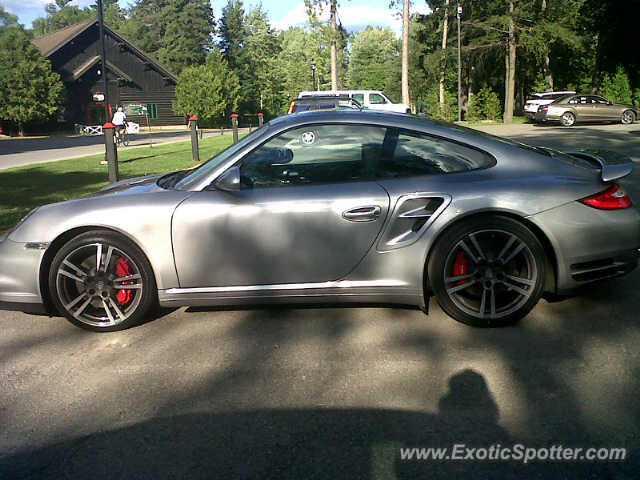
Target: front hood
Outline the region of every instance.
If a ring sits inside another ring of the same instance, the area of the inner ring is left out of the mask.
[[[151,175],[132,178],[119,181],[108,185],[97,192],[88,195],[84,198],[88,198],[107,195],[115,195],[144,193],[161,188],[156,185],[157,178],[161,178],[162,174]]]

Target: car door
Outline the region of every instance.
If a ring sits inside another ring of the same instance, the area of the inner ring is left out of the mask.
[[[577,115],[577,121],[588,122],[593,121],[594,117],[594,109],[590,97],[586,96],[576,96],[574,98],[576,102],[573,106],[575,108]]]
[[[360,125],[316,125],[295,128],[276,135],[240,160],[241,189],[229,192],[211,188],[194,194],[176,209],[172,225],[175,261],[181,287],[242,286],[325,282],[342,278],[358,264],[375,242],[389,209],[388,193],[374,181],[370,166],[381,150],[387,129]]]
[[[372,92],[368,94],[368,98],[369,108],[375,110],[389,111],[393,109],[393,106],[386,100],[384,96],[379,93]]]
[[[591,96],[594,108],[594,120],[603,121],[611,121],[619,119],[618,107],[612,104],[610,105],[608,100],[603,97],[597,96]]]

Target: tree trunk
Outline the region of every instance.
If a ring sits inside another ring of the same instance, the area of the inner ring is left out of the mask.
[[[331,37],[331,47],[330,51],[331,63],[331,87],[333,91],[338,90],[337,60],[337,33],[336,18],[337,0],[331,0],[330,15]]]
[[[402,43],[402,76],[401,80],[402,86],[402,103],[409,105],[410,101],[409,94],[409,69],[408,65],[409,61],[409,7],[410,3],[409,0],[404,0],[403,11],[403,20]]]
[[[468,74],[468,88],[467,103],[467,107],[466,111],[468,116],[468,108],[472,101],[473,95],[474,94],[473,90],[474,84],[473,85],[474,77],[473,79],[474,75],[475,68],[472,62],[470,62]]]
[[[439,85],[439,99],[440,111],[442,115],[444,111],[445,97],[445,85],[446,63],[447,38],[448,36],[448,11],[450,0],[446,0],[444,8],[443,33],[442,36],[442,55],[440,76]]]
[[[554,84],[553,77],[550,68],[550,64],[549,47],[550,46],[546,45],[544,54],[543,59],[543,71],[546,84],[549,89],[553,92]],[[542,0],[541,7],[542,17],[543,21],[546,21],[545,16],[547,5],[547,0]]]
[[[25,136],[25,132],[24,123],[20,121],[18,123],[18,133],[20,137],[24,137]]]
[[[509,17],[508,36],[505,60],[506,67],[505,78],[505,104],[503,121],[508,124],[512,123],[513,119],[515,87],[516,53],[516,40],[515,33],[514,10],[514,0],[509,0]]]

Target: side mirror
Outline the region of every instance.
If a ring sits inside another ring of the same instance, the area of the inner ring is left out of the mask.
[[[214,183],[215,187],[221,190],[228,191],[233,191],[240,190],[241,186],[240,181],[240,168],[236,166],[230,168],[223,173]]]

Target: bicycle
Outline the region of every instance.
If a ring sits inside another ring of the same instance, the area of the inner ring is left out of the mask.
[[[115,140],[116,146],[120,147],[121,146],[125,146],[125,147],[129,145],[129,140],[126,132],[126,128],[122,128],[115,137]]]

